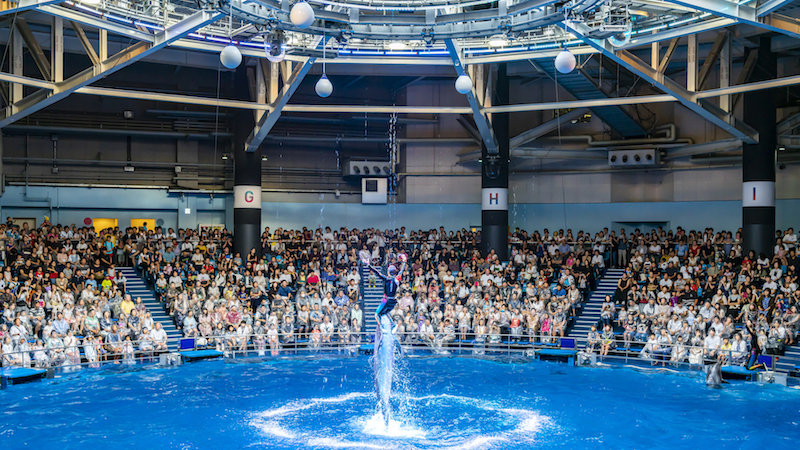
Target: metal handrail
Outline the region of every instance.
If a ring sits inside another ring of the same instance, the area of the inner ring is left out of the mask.
[[[330,351],[340,352],[344,349],[351,353],[357,352],[361,346],[370,344],[373,333],[357,332],[346,332],[346,341],[340,341],[341,334],[335,331],[329,335],[330,342],[323,342],[321,332],[318,343],[309,332],[304,339],[299,333],[292,333],[293,339],[288,341],[285,335],[279,334],[277,342],[271,342],[267,334],[253,334],[242,336],[199,336],[191,338],[174,338],[165,340],[166,349],[156,350],[154,341],[152,348],[141,349],[142,341],[130,341],[135,350],[131,353],[115,352],[107,341],[100,344],[85,344],[42,349],[50,360],[53,352],[66,355],[71,353],[73,357],[66,357],[56,366],[38,364],[34,353],[39,350],[16,351],[5,353],[0,352],[0,359],[5,367],[40,367],[45,368],[101,365],[110,362],[126,363],[147,362],[156,362],[158,354],[179,351],[181,341],[194,338],[195,348],[202,338],[207,342],[202,347],[218,349],[230,358],[243,357],[307,353]],[[588,355],[594,354],[610,361],[642,361],[641,350],[612,348],[613,354],[601,356],[602,340],[591,351],[588,338],[570,337],[563,338],[551,335],[503,334],[470,335],[473,339],[458,339],[462,334],[457,331],[451,334],[435,332],[433,340],[418,332],[395,333],[403,350],[407,352],[423,349],[429,349],[435,352],[460,351],[468,350],[480,354],[488,352],[504,352],[509,355],[531,356],[530,353],[545,349],[565,349]],[[688,355],[693,351],[701,351],[703,355],[701,361],[715,360],[719,349],[685,345],[685,355],[678,361],[671,361],[672,350],[677,344],[661,345],[664,350],[645,359],[651,363],[696,368],[697,364],[687,363]],[[86,358],[81,352],[88,345],[101,345],[105,351],[96,361],[82,361]],[[711,359],[704,357],[708,352],[717,352]],[[22,361],[16,364],[7,364],[8,359]],[[750,352],[745,351],[745,361],[749,360]],[[774,357],[770,369],[774,370]],[[565,343],[574,344],[564,348]],[[614,339],[612,346],[620,340]],[[127,342],[120,341],[119,347]],[[643,342],[633,342],[639,346]],[[731,354],[727,361],[731,363]],[[232,346],[230,340],[236,341]]]

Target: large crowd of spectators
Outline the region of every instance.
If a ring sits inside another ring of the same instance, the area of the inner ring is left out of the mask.
[[[795,343],[797,330],[800,325],[798,279],[797,269],[800,265],[796,235],[791,228],[783,232],[778,231],[771,256],[742,251],[738,233],[705,231],[701,233],[678,231],[674,233],[659,230],[642,239],[622,238],[617,247],[618,259],[626,269],[613,296],[609,296],[602,305],[601,320],[588,334],[589,349],[604,355],[615,349],[629,351],[634,347],[646,359],[699,364],[709,360],[721,360],[728,364],[753,366],[757,355],[764,353],[779,354],[785,346]]]
[[[391,314],[404,341],[442,347],[457,340],[485,344],[526,341],[548,342],[566,334],[571,320],[606,267],[626,268],[617,293],[603,304],[602,320],[588,337],[587,349],[607,353],[619,346],[641,346],[644,357],[692,358],[696,347],[704,357],[726,357],[738,363],[754,344],[761,352],[793,342],[797,323],[797,238],[792,229],[778,233],[773,256],[742,254],[738,237],[729,232],[656,230],[650,233],[602,230],[592,234],[565,230],[528,233],[517,228],[510,236],[510,260],[502,263],[493,252],[483,258],[479,251],[480,234],[469,231],[426,230],[264,229],[260,247],[245,255],[233,253],[233,238],[227,230],[186,230],[135,228],[101,230],[45,224],[35,230],[10,224],[0,225],[0,239],[4,240],[4,271],[0,281],[2,365],[52,365],[100,361],[111,358],[130,362],[136,354],[167,350],[166,334],[140,301],[125,294],[125,280],[117,266],[136,266],[185,337],[193,337],[200,346],[276,352],[281,347],[341,345],[359,343],[365,330],[362,293],[379,282],[361,270],[361,261],[369,259],[376,266],[396,264],[399,253],[407,254],[409,262],[398,293],[400,299]]]

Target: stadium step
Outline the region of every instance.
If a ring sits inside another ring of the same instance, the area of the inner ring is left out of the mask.
[[[150,313],[154,321],[161,324],[167,335],[170,340],[182,337],[182,333],[176,327],[172,319],[164,309],[162,305],[156,298],[153,290],[149,289],[144,281],[133,268],[124,267],[116,269],[124,274],[126,281],[126,293],[130,294],[134,301],[138,298],[142,298],[142,302]]]
[[[384,289],[384,283],[382,279],[374,276],[375,284],[370,288],[370,278],[372,275],[367,267],[363,266],[360,269],[362,298],[364,314],[364,332],[369,333],[373,332],[377,324],[375,317],[375,313],[382,302]]]
[[[605,272],[603,277],[598,281],[596,290],[592,292],[578,315],[569,331],[568,336],[574,338],[585,339],[590,330],[592,325],[596,325],[600,321],[600,317],[605,296],[614,294],[618,280],[622,277],[624,270],[618,269],[610,269]]]
[[[800,367],[800,346],[793,345],[785,347],[784,356],[778,356],[778,359],[775,365],[777,371],[787,373],[798,372],[798,367]]]

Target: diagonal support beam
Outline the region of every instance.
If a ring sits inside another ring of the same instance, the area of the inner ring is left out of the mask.
[[[768,0],[762,2],[757,8],[757,16],[762,17],[770,14],[785,6],[786,6],[795,1],[796,0]]]
[[[687,91],[684,87],[663,74],[658,72],[637,57],[625,50],[616,51],[606,40],[600,41],[587,37],[589,30],[585,24],[566,21],[560,24],[569,32],[573,33],[585,42],[627,69],[675,98],[684,106],[736,137],[748,143],[758,143],[758,132],[707,100],[698,99],[696,93]]]
[[[753,48],[749,53],[741,71],[737,80],[736,86],[741,85],[747,82],[754,69],[758,54],[758,50]],[[743,96],[739,93],[733,95],[731,102],[731,112],[735,109],[739,101]]]
[[[483,105],[480,104],[477,98],[474,84],[466,96],[473,113],[473,117],[479,132],[489,154],[499,154],[498,145],[490,122],[482,110]],[[458,75],[465,73],[463,54],[458,44],[452,39],[445,39],[445,44]]]
[[[706,58],[700,70],[697,80],[697,90],[699,91],[703,89],[710,75],[712,70],[719,58],[722,50],[727,40],[727,29],[718,34],[707,57]]]
[[[774,13],[766,13],[767,9],[758,10],[751,6],[737,3],[731,0],[667,0],[667,2],[695,9],[695,10],[710,13],[716,16],[737,20],[739,23],[743,23],[758,27],[797,38],[800,38],[800,21],[791,17],[779,15]],[[773,11],[778,8],[773,8],[769,11]]]
[[[51,80],[51,66],[41,47],[34,37],[33,33],[24,18],[18,17],[16,21],[16,27],[29,50],[32,57],[40,72],[45,80]]]
[[[680,41],[679,36],[671,40],[666,52],[659,65],[657,69],[658,73],[664,73],[669,63],[677,48]]]
[[[80,41],[87,55],[90,59],[93,65],[98,65],[101,61],[99,57],[95,51],[91,43],[80,24],[74,21],[70,21],[71,25],[73,29]]]
[[[19,13],[42,6],[61,3],[64,0],[18,0],[15,4],[5,0],[0,7],[0,16]]]
[[[777,134],[780,135],[785,134],[789,132],[796,127],[800,125],[800,113],[795,113],[784,119],[778,123],[777,128]]]
[[[216,11],[200,11],[179,22],[153,36],[153,42],[141,42],[125,49],[97,65],[92,66],[61,82],[55,83],[53,89],[41,89],[6,107],[0,114],[0,128],[4,127],[57,102],[81,88],[90,84],[136,62],[187,35],[217,20],[223,14]]]
[[[569,123],[574,120],[584,116],[589,110],[588,108],[578,108],[522,133],[519,135],[510,139],[510,148],[519,147],[524,145],[555,130],[564,123]]]
[[[311,57],[296,65],[290,76],[285,79],[283,89],[276,99],[270,106],[271,110],[264,112],[256,124],[253,130],[245,142],[245,151],[250,152],[256,152],[280,117],[282,109],[284,108],[304,78],[310,70],[316,58]]]

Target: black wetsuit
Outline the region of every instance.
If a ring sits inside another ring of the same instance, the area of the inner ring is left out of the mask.
[[[396,277],[382,274],[376,267],[370,265],[368,268],[384,280],[384,297],[383,301],[376,311],[376,316],[380,316],[388,313],[393,309],[397,302],[396,295],[400,282],[401,272]]]

